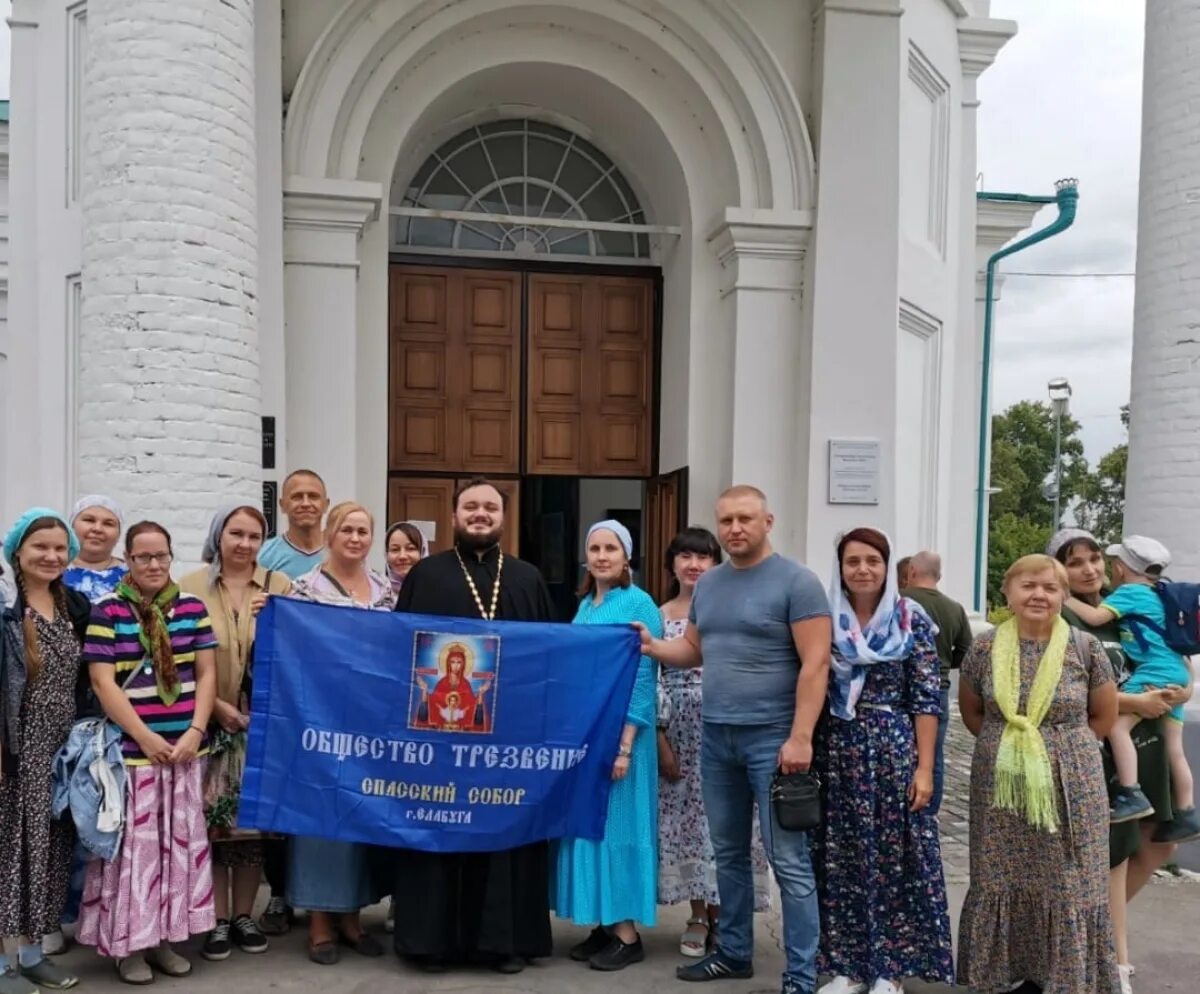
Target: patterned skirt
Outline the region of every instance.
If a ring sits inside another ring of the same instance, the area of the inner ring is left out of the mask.
[[[180,942],[216,927],[210,849],[206,828],[202,793],[205,759],[201,758],[180,766],[127,767],[128,786],[124,836],[114,861],[93,860],[88,867],[77,936],[79,943],[94,946],[103,957],[122,958],[167,942]]]

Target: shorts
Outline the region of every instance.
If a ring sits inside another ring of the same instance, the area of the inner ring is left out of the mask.
[[[1187,681],[1187,676],[1183,673],[1183,680],[1176,677],[1168,677],[1150,672],[1144,668],[1139,668],[1134,671],[1120,688],[1122,693],[1135,694],[1154,688],[1161,688],[1171,685],[1185,686]],[[1165,717],[1182,725],[1185,721],[1183,704],[1177,704],[1168,711]]]

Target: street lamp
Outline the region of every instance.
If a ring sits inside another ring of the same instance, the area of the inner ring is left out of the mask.
[[[1055,421],[1055,473],[1053,530],[1058,531],[1060,524],[1062,476],[1061,439],[1062,418],[1068,411],[1069,400],[1072,394],[1071,386],[1066,378],[1060,377],[1049,380],[1048,390]]]

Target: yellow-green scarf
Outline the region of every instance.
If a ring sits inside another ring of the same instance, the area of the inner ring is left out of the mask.
[[[1057,831],[1057,794],[1048,753],[1038,728],[1050,708],[1060,681],[1069,634],[1069,625],[1061,617],[1056,620],[1049,643],[1040,661],[1027,701],[1027,715],[1018,714],[1021,680],[1020,647],[1016,619],[1010,619],[997,627],[991,650],[993,688],[996,702],[1007,722],[1000,741],[995,764],[994,806],[1021,814],[1033,827],[1052,833]]]

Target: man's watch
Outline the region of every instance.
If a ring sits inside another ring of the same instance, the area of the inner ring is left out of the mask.
[[[618,751],[618,757],[631,758],[632,754],[632,747],[621,746]]]

